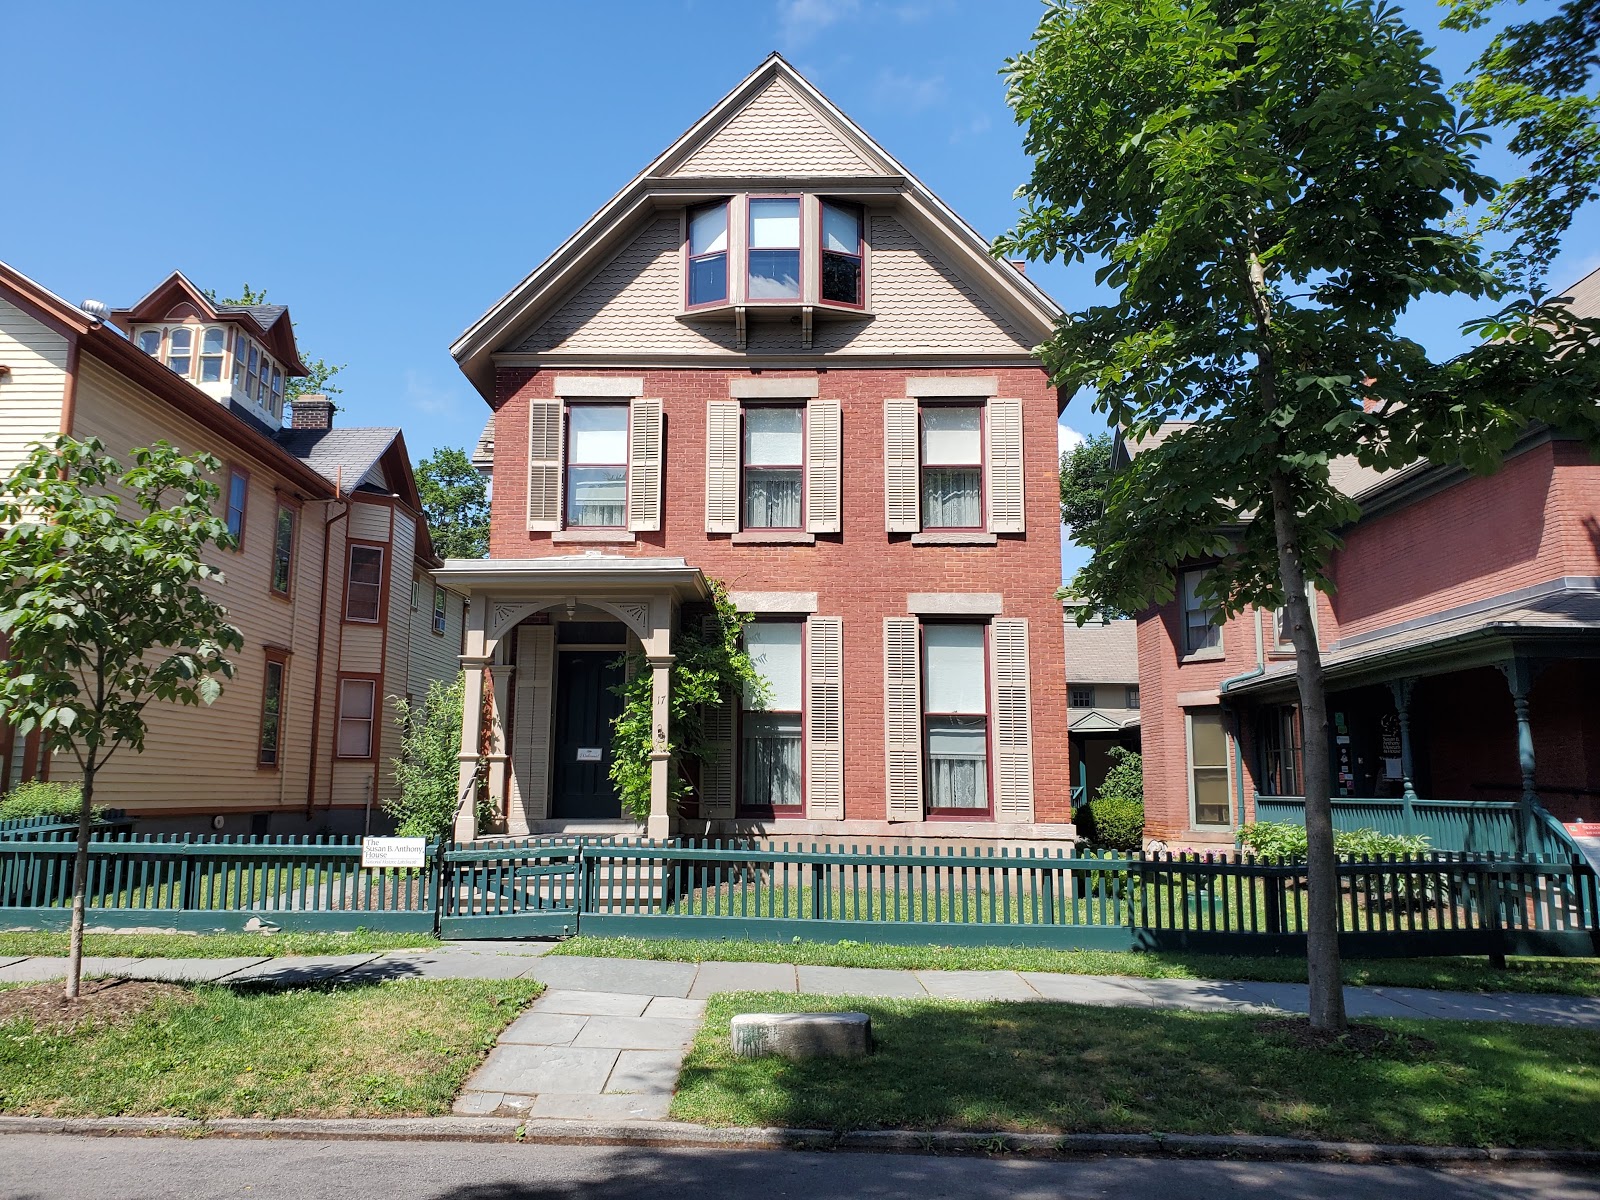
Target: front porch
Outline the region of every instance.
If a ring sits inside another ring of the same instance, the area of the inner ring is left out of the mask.
[[[593,836],[641,835],[660,840],[676,832],[668,804],[671,751],[668,739],[669,671],[674,660],[673,638],[682,605],[710,598],[704,575],[680,558],[628,557],[593,553],[533,559],[449,560],[439,578],[471,597],[462,663],[466,680],[455,839],[466,842],[491,831],[517,837],[563,834]],[[633,669],[651,672],[653,711],[649,817],[641,824],[624,813],[610,780],[612,753],[611,723],[623,703],[613,690]],[[503,829],[479,828],[479,790]]]

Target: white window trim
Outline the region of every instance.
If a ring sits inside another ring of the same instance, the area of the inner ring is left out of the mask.
[[[1232,739],[1228,738],[1226,727],[1222,727],[1224,742],[1224,761],[1221,766],[1224,776],[1226,799],[1225,807],[1230,819],[1223,824],[1201,824],[1197,817],[1193,739],[1193,711],[1184,711],[1186,751],[1186,783],[1188,795],[1188,813],[1191,830],[1225,830],[1234,828],[1233,814],[1235,798],[1233,794],[1232,777]],[[1222,720],[1220,709],[1213,710],[1209,708],[1205,711],[1217,711],[1219,724]],[[1217,769],[1209,766],[1205,769]]]
[[[1178,594],[1179,612],[1180,662],[1204,661],[1224,658],[1226,652],[1225,635],[1226,619],[1221,616],[1220,609],[1216,610],[1219,618],[1215,625],[1217,632],[1217,644],[1213,646],[1190,649],[1188,645],[1189,633],[1186,579],[1192,575],[1205,575],[1210,568],[1198,568],[1180,571]]]

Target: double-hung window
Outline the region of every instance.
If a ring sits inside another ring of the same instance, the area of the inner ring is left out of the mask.
[[[188,377],[190,370],[194,331],[187,327],[175,327],[168,332],[168,353],[167,364],[174,372]]]
[[[689,212],[687,303],[688,307],[723,302],[728,299],[728,201]]]
[[[161,353],[162,335],[160,329],[145,329],[138,334],[137,343],[140,349],[148,355],[159,358]]]
[[[627,404],[583,404],[570,407],[567,473],[566,524],[575,528],[625,528],[627,521],[628,432],[629,410]]]
[[[258,756],[258,766],[276,768],[279,762],[281,747],[283,704],[286,676],[286,661],[280,652],[270,651],[265,666],[265,676]]]
[[[227,494],[226,527],[229,535],[234,538],[238,545],[242,545],[242,539],[247,502],[248,488],[248,475],[242,471],[235,469],[229,471]]]
[[[863,244],[861,211],[856,208],[824,201],[821,205],[821,233],[820,296],[823,301],[854,306],[863,305]]]
[[[296,511],[292,506],[279,502],[276,513],[270,587],[273,592],[285,596],[290,594],[296,522]]]
[[[974,624],[928,624],[923,627],[923,697],[926,756],[926,803],[930,813],[972,813],[989,811],[988,728],[986,626]]]
[[[1138,710],[1140,707],[1140,690],[1139,685],[1128,685],[1125,690],[1125,707],[1132,710]]]
[[[1262,712],[1257,724],[1260,734],[1262,776],[1260,790],[1263,795],[1290,796],[1299,795],[1299,770],[1300,744],[1298,711],[1292,706],[1282,706]]]
[[[765,706],[757,706],[747,693],[741,707],[741,806],[761,810],[799,809],[803,806],[802,773],[803,678],[802,623],[798,621],[754,621],[744,628],[745,647],[768,689]]]
[[[799,530],[804,528],[803,498],[804,446],[804,407],[799,405],[756,405],[743,408],[742,481],[742,526],[747,529]]]
[[[435,634],[442,635],[446,632],[447,618],[447,603],[445,589],[436,585],[434,588],[432,622],[432,630]]]
[[[383,561],[384,553],[381,547],[352,543],[349,548],[346,593],[345,619],[352,622],[375,623],[380,620],[382,593]]]
[[[1229,801],[1227,749],[1220,708],[1190,710],[1187,715],[1191,813],[1194,826],[1225,826],[1229,824]]]
[[[797,301],[801,296],[800,201],[799,197],[752,197],[749,201],[747,298],[752,301]]]
[[[339,684],[339,706],[336,754],[341,758],[369,759],[373,757],[376,704],[376,680],[361,678],[343,678]]]
[[[256,376],[260,359],[257,348],[253,342],[248,345],[248,354],[244,382],[244,390],[247,397],[254,398],[256,394]]]
[[[1191,654],[1221,648],[1221,626],[1218,610],[1214,602],[1203,595],[1203,586],[1208,572],[1203,569],[1182,573],[1182,609],[1184,654]]]
[[[212,326],[204,329],[201,336],[200,375],[201,382],[221,382],[222,376],[226,333],[224,329],[218,326]]]
[[[921,478],[921,522],[923,529],[981,529],[984,524],[982,407],[975,405],[940,405],[923,405],[919,415]]]

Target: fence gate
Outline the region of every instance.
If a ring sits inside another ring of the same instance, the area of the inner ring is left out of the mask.
[[[585,894],[580,842],[549,839],[532,839],[524,841],[457,844],[442,852],[439,933],[442,938],[506,938],[568,936],[576,934]]]

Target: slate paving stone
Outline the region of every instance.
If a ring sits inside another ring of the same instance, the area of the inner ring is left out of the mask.
[[[1276,1011],[1276,1007],[1243,984],[1224,981],[1169,979],[1139,979],[1131,982],[1159,1007],[1188,1009],[1194,1011],[1261,1012]]]
[[[1345,1003],[1347,1016],[1352,1019],[1377,1018],[1417,1018],[1422,1015],[1418,1011],[1391,998],[1366,989],[1347,989],[1345,993]]]
[[[504,1094],[499,1092],[465,1091],[456,1100],[453,1106],[453,1112],[458,1115],[469,1116],[485,1116],[494,1114],[500,1107],[504,1099]]]
[[[531,961],[526,957],[465,953],[431,952],[421,955],[394,952],[381,955],[348,973],[344,981],[365,983],[394,979],[509,979],[526,975]]]
[[[875,968],[850,968],[802,965],[796,968],[798,991],[803,994],[896,997],[925,997],[929,994],[913,971]]]
[[[672,997],[657,997],[650,1000],[644,1010],[644,1016],[699,1021],[704,1017],[706,1002],[702,999],[683,999]]]
[[[68,959],[51,957],[27,958],[0,969],[0,982],[36,982],[66,978]],[[141,965],[148,960],[124,957],[84,957],[82,968],[83,977],[112,976]]]
[[[772,991],[795,992],[797,987],[796,968],[788,964],[707,961],[701,964],[689,994],[693,998],[705,998],[717,993],[740,991]]]
[[[687,997],[697,970],[697,964],[688,963],[571,957],[544,957],[534,961],[526,976],[544,981],[549,987],[567,990],[621,993],[655,996]]]
[[[567,991],[552,989],[542,994],[531,1007],[532,1011],[587,1016],[595,1015],[637,1017],[643,1015],[653,1000],[649,996],[595,992]]]
[[[240,970],[229,976],[226,982],[231,986],[241,985],[290,987],[326,982],[346,975],[353,969],[371,963],[380,956],[374,953],[365,954],[318,956],[288,956],[265,960],[258,965]]]
[[[23,956],[15,956],[11,957],[0,957],[0,969],[26,960]]]
[[[570,1045],[589,1019],[585,1016],[563,1014],[541,1011],[530,1011],[519,1017],[501,1033],[498,1040],[503,1043],[550,1045]]]
[[[1258,1002],[1291,1014],[1306,1014],[1309,1010],[1309,988],[1306,984],[1257,982],[1250,981],[1239,984]]]
[[[215,982],[242,970],[274,961],[258,957],[235,957],[211,959],[149,959],[137,961],[135,965],[116,973],[121,977],[134,980],[201,983]]]
[[[600,1094],[620,1053],[615,1049],[510,1045],[500,1045],[493,1050],[483,1065],[468,1082],[468,1089],[479,1091],[498,1091],[510,1094],[534,1095],[551,1092]]]
[[[924,970],[915,972],[917,978],[930,996],[942,998],[981,1001],[1036,1000],[1040,995],[1014,971],[954,971]]]
[[[1094,976],[1077,976],[1039,972],[1022,972],[1021,977],[1045,1000],[1100,1006],[1150,1008],[1153,1004],[1150,997],[1126,981]]]
[[[443,949],[451,953],[476,953],[503,956],[536,957],[548,954],[558,943],[553,941],[509,940],[475,940],[465,939],[442,942]]]
[[[671,1102],[671,1092],[664,1094],[589,1095],[583,1094],[545,1093],[537,1096],[528,1110],[528,1116],[575,1120],[663,1120],[667,1117]]]
[[[606,1047],[633,1050],[658,1050],[677,1049],[687,1046],[698,1031],[699,1021],[649,1017],[591,1016],[574,1040],[573,1046]]]
[[[607,1094],[662,1094],[670,1096],[675,1089],[683,1058],[682,1050],[622,1050],[604,1089]]]

